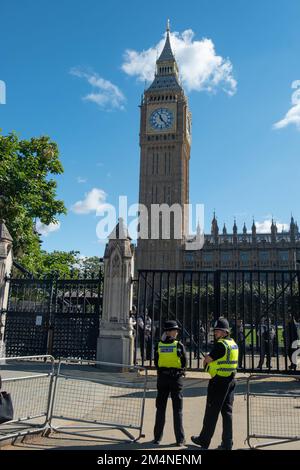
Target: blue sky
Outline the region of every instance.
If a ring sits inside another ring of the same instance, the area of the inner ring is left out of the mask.
[[[210,40],[216,65],[214,72],[206,81],[199,82],[199,72],[193,83],[185,82],[193,120],[190,168],[190,202],[205,204],[205,232],[209,231],[212,213],[215,208],[220,228],[225,221],[230,232],[235,215],[240,231],[244,222],[250,229],[253,217],[262,224],[273,216],[280,224],[289,222],[291,213],[300,222],[299,194],[300,168],[300,101],[298,83],[300,79],[300,0],[227,0],[176,1],[152,1],[148,8],[138,0],[105,2],[94,0],[12,0],[1,4],[0,14],[0,79],[6,83],[6,105],[0,105],[0,126],[5,134],[15,129],[21,138],[47,134],[58,143],[65,172],[58,179],[58,193],[68,208],[68,215],[60,218],[60,228],[43,237],[45,249],[80,250],[83,255],[102,255],[104,246],[95,235],[98,218],[92,195],[100,198],[105,193],[107,203],[116,204],[119,195],[127,195],[130,203],[137,202],[139,170],[139,105],[144,83],[140,78],[139,60],[150,60],[151,53],[163,38],[167,17],[171,22],[171,30],[177,32],[178,45],[183,45],[182,33],[191,29],[190,44],[195,53],[189,60],[183,49],[177,53],[193,70],[203,59],[195,54]],[[136,51],[136,63],[132,60],[125,72],[126,50]],[[216,81],[218,71],[224,74],[224,80]]]

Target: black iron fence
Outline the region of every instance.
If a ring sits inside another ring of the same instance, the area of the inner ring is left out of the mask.
[[[164,320],[175,319],[181,324],[181,338],[187,349],[189,369],[202,369],[202,356],[212,348],[214,342],[213,324],[220,315],[229,319],[232,335],[239,345],[240,353],[239,369],[246,371],[262,370],[271,372],[296,371],[295,354],[300,338],[298,325],[300,310],[300,271],[247,271],[239,270],[193,271],[155,271],[146,270],[138,272],[138,277],[134,282],[136,312],[135,335],[135,362],[154,367],[153,354],[155,345],[161,337]],[[5,356],[15,356],[51,354],[55,357],[95,360],[102,305],[104,276],[102,270],[98,277],[62,279],[55,277],[39,279],[13,278],[9,280],[9,298],[7,312],[2,312],[1,321],[5,323]]]
[[[15,278],[9,279],[9,296],[7,310],[2,313],[2,321],[5,325],[4,334],[5,352],[6,356],[17,356],[50,354],[59,357],[96,360],[96,345],[99,332],[99,322],[102,310],[103,286],[103,274],[101,270],[99,276],[65,279],[60,279],[55,276],[41,279]]]
[[[297,346],[295,342],[299,337],[300,289],[300,271],[252,271],[236,270],[196,271],[155,271],[146,270],[139,271],[136,288],[137,323],[136,327],[135,356],[136,360],[153,366],[153,349],[162,334],[163,322],[167,319],[175,319],[181,324],[181,338],[187,349],[190,368],[201,368],[203,355],[213,347],[213,325],[218,317],[223,316],[229,320],[232,335],[239,345],[240,353],[239,368],[245,371],[260,370],[278,372],[293,370],[297,367],[292,358]]]

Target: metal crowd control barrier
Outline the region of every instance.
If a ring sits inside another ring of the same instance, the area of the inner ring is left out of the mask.
[[[51,398],[52,384],[54,376],[54,357],[47,355],[31,356],[0,358],[0,372],[2,379],[2,386],[1,390],[10,393],[12,398],[14,413],[13,420],[0,425],[0,441],[7,439],[11,439],[26,435],[31,433],[43,431],[48,427]]]
[[[128,437],[130,442],[136,441],[143,436],[142,432],[147,381],[147,372],[145,368],[121,364],[99,362],[95,361],[86,363],[71,361],[60,361],[54,384],[53,399],[50,413],[51,417],[49,425],[51,430],[60,431],[66,434],[73,434],[99,438],[99,436],[84,434],[89,430],[97,431],[110,429],[122,431]],[[104,439],[121,440],[114,437],[109,437],[105,434]],[[131,431],[138,430],[138,436],[134,437]],[[70,421],[67,426],[65,421]]]
[[[249,376],[247,383],[247,441],[250,448],[266,447],[271,445],[287,443],[300,440],[300,377],[291,375],[269,375],[253,374]],[[252,443],[253,439],[255,439],[256,443]],[[266,439],[271,440],[266,442]]]

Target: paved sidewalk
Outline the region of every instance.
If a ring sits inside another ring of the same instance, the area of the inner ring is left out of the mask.
[[[24,442],[17,442],[13,445],[5,446],[4,450],[71,450],[75,449],[88,450],[105,450],[160,449],[165,450],[178,449],[175,444],[175,438],[173,430],[173,425],[171,399],[169,398],[164,436],[160,446],[151,445],[155,415],[155,375],[150,371],[150,388],[147,393],[143,431],[146,437],[131,445],[124,441],[125,435],[117,430],[104,428],[100,431],[94,432],[95,437],[87,436],[92,431],[87,431],[84,436],[73,435],[60,433],[52,433],[49,437],[33,436],[28,437]],[[200,372],[193,372],[186,375],[184,393],[184,426],[186,434],[186,449],[194,450],[198,448],[189,440],[191,435],[198,434],[201,428],[206,402],[206,389],[208,381],[206,375]],[[245,397],[247,376],[239,373],[234,406],[234,449],[250,449],[245,441],[247,432],[246,405]],[[300,442],[271,446],[266,449],[290,450],[294,449],[300,450]],[[211,449],[217,448],[221,441],[221,417],[211,444]]]

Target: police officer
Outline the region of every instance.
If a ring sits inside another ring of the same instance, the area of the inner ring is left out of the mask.
[[[154,438],[153,443],[158,445],[162,439],[165,420],[166,407],[169,394],[171,394],[173,409],[173,420],[177,446],[181,446],[185,445],[185,439],[182,420],[183,398],[182,394],[183,384],[184,370],[186,366],[186,353],[183,344],[176,339],[178,334],[179,327],[176,321],[169,320],[164,323],[164,332],[159,343],[155,349],[154,361],[157,369],[157,380],[156,417],[154,429]]]
[[[204,366],[211,376],[208,387],[206,407],[202,430],[199,436],[191,436],[192,442],[198,445],[203,449],[208,449],[215,430],[219,414],[221,411],[223,422],[223,427],[222,442],[218,449],[231,450],[233,443],[232,438],[233,434],[232,429],[232,410],[234,398],[234,391],[236,383],[235,376],[238,364],[238,346],[230,336],[229,324],[226,318],[219,318],[215,324],[214,329],[214,334],[216,342],[214,347],[210,354],[205,356],[204,362]]]

